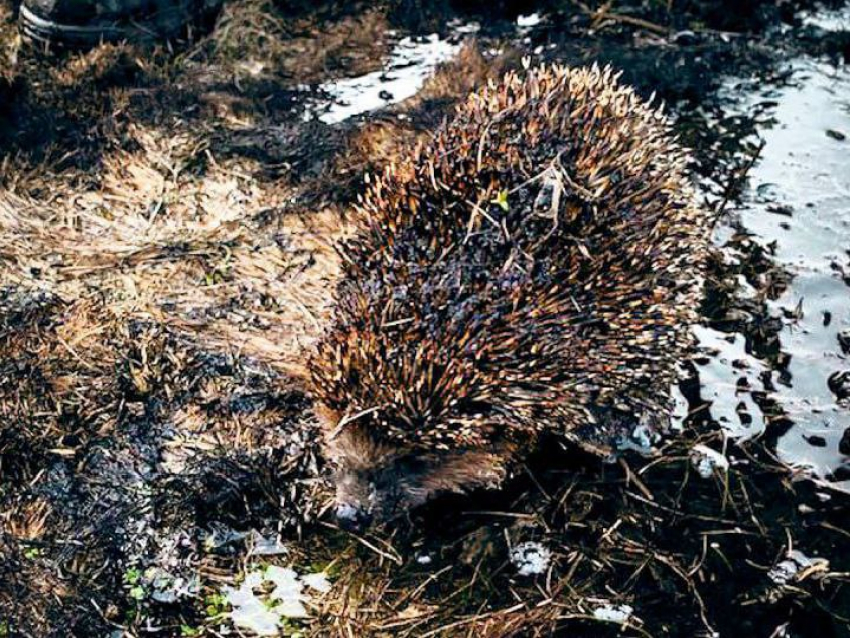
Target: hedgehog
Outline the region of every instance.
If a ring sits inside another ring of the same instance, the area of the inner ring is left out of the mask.
[[[698,204],[688,173],[689,153],[677,141],[662,108],[640,98],[611,68],[527,64],[471,94],[429,139],[377,176],[369,177],[352,213],[357,230],[338,247],[343,270],[334,292],[329,324],[306,361],[327,456],[335,469],[335,511],[341,525],[351,528],[392,520],[439,494],[498,487],[549,433],[606,456],[634,429],[661,433],[669,424],[676,363],[693,343],[689,325],[694,322],[709,233],[708,215]]]

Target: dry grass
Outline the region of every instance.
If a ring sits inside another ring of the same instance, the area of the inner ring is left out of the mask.
[[[274,3],[264,0],[245,0],[226,5],[212,38],[187,56],[193,59],[208,53],[203,59],[206,73],[233,74],[238,78],[279,75],[295,78],[302,83],[309,83],[335,76],[363,74],[380,68],[380,60],[388,51],[390,43],[386,35],[388,27],[385,10],[379,4],[374,8],[343,15],[324,24],[317,24],[312,16],[293,18],[281,13]]]
[[[338,128],[302,123],[298,85],[378,68],[388,43],[382,39],[387,25],[381,9],[329,18],[321,30],[306,16],[286,22],[271,4],[231,3],[211,35],[176,55],[126,45],[104,45],[90,52],[43,59],[12,37],[4,40],[3,168],[0,196],[0,422],[0,533],[10,571],[0,592],[4,631],[46,636],[65,631],[92,636],[111,626],[143,624],[146,615],[203,615],[203,600],[180,611],[136,610],[122,582],[128,568],[158,563],[158,542],[211,525],[260,526],[273,519],[292,535],[317,517],[325,492],[317,470],[316,441],[300,377],[303,354],[324,323],[338,260],[332,246],[348,232],[343,212],[364,175],[415,142],[424,125],[384,123]],[[213,555],[191,564],[213,584],[236,574],[234,560]],[[452,91],[442,87],[440,96],[448,105]],[[5,24],[12,20],[8,5],[2,5]],[[232,55],[240,41],[254,44]]]

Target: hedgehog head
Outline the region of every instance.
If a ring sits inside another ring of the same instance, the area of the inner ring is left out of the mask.
[[[361,415],[359,419],[342,415],[328,409],[318,409],[326,432],[325,453],[334,466],[334,483],[336,487],[334,506],[335,517],[343,528],[356,530],[390,521],[441,494],[450,493],[464,493],[476,488],[499,486],[503,479],[510,453],[504,445],[460,446],[449,449],[444,446],[424,443],[413,445],[381,435],[381,430],[374,426],[374,414]]]

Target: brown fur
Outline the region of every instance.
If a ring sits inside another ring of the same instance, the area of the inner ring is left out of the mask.
[[[490,449],[428,454],[402,448],[382,442],[358,428],[348,428],[326,442],[325,453],[339,469],[335,476],[337,504],[368,504],[368,514],[371,519],[386,520],[424,503],[436,495],[444,493],[462,493],[473,487],[498,487],[505,478],[507,469],[505,461],[511,457],[511,452],[502,445]]]

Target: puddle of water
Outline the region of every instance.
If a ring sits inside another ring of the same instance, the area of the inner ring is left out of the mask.
[[[319,86],[320,91],[330,96],[330,101],[308,111],[308,117],[316,116],[326,124],[336,124],[348,118],[398,102],[413,96],[431,75],[436,66],[451,59],[458,52],[460,36],[477,32],[477,26],[473,24],[455,27],[452,39],[442,39],[436,34],[419,37],[404,37],[396,43],[383,69],[365,75],[328,82]]]
[[[760,159],[750,173],[750,188],[737,218],[758,244],[772,249],[775,263],[794,277],[781,297],[767,302],[771,317],[782,317],[782,329],[779,335],[781,352],[789,357],[786,377],[780,378],[775,369],[772,375],[774,389],[767,395],[775,399],[794,424],[778,441],[777,452],[790,465],[808,468],[820,477],[828,477],[840,468],[848,469],[849,459],[839,452],[839,440],[850,423],[850,408],[840,405],[827,380],[836,373],[850,370],[850,360],[841,351],[837,335],[850,327],[850,289],[843,279],[850,274],[850,70],[807,59],[793,62],[792,83],[781,88],[761,86],[742,93],[740,86],[730,87],[729,93],[746,113],[768,98],[776,103],[759,133],[764,143]],[[742,401],[750,415],[759,413],[748,395],[741,397],[742,377],[755,390],[769,390],[759,379],[759,373],[770,367],[743,350],[743,335],[726,335],[703,328],[698,336],[702,345],[719,353],[700,369],[705,397],[714,401],[711,414],[737,435],[757,434],[765,428],[760,420],[749,428],[729,415],[740,414]],[[848,15],[832,18],[829,23],[847,24]],[[850,490],[850,479],[836,484]],[[728,227],[717,236],[728,235]]]
[[[803,25],[817,27],[829,31],[841,31],[850,30],[850,14],[846,11],[830,11],[816,10],[809,12],[804,12],[800,17]]]
[[[728,431],[731,436],[747,438],[763,432],[765,428],[764,416],[750,393],[751,388],[760,388],[759,376],[769,367],[746,352],[744,335],[727,334],[702,326],[695,326],[694,331],[702,350],[709,357],[697,359],[700,378],[702,399],[711,402],[711,416]]]

